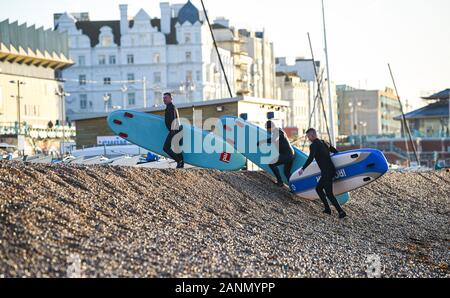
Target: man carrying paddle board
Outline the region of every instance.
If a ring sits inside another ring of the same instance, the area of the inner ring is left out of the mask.
[[[177,162],[177,169],[184,168],[184,159],[182,153],[175,153],[172,149],[172,144],[174,139],[177,134],[181,132],[182,128],[180,123],[178,110],[173,103],[172,95],[169,93],[165,93],[163,99],[165,106],[166,104],[165,117],[165,124],[169,132],[163,148],[164,152]],[[179,144],[174,144],[174,146],[179,147]]]
[[[268,165],[277,179],[276,185],[280,187],[284,186],[283,180],[280,174],[278,167],[284,165],[284,174],[288,182],[291,175],[291,171],[293,163],[295,159],[295,152],[290,144],[287,136],[285,132],[281,129],[277,128],[274,122],[269,120],[266,124],[266,128],[271,136],[267,141],[263,141],[258,143],[258,147],[264,142],[271,144],[273,139],[276,143],[277,147],[279,151],[279,158],[275,163]]]
[[[311,128],[305,133],[311,144],[309,157],[305,164],[299,172],[300,177],[303,173],[313,161],[315,159],[321,171],[321,177],[317,185],[316,190],[325,207],[324,213],[331,214],[331,210],[327,200],[327,196],[338,212],[341,219],[346,217],[346,214],[339,204],[333,192],[333,180],[336,175],[336,169],[331,159],[330,153],[339,153],[336,149],[325,141],[321,140],[317,137],[317,133],[315,129]]]

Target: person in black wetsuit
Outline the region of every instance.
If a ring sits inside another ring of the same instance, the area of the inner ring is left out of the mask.
[[[279,152],[279,158],[277,162],[269,165],[269,166],[277,179],[277,186],[281,187],[285,186],[279,170],[278,167],[284,164],[284,174],[288,181],[289,181],[291,174],[291,170],[295,157],[295,152],[290,144],[286,134],[283,130],[276,127],[273,121],[268,121],[266,124],[266,128],[269,134],[273,134],[278,130],[278,135],[276,135],[274,140],[277,144]],[[271,144],[273,137],[271,136],[266,142],[269,144]],[[262,143],[260,142],[258,146]]]
[[[309,157],[305,164],[299,172],[300,177],[304,171],[313,161],[315,159],[321,171],[321,178],[317,185],[316,190],[325,207],[324,213],[331,214],[331,210],[327,200],[327,197],[335,207],[339,214],[339,218],[344,218],[347,216],[343,209],[342,209],[333,193],[333,179],[336,175],[336,169],[331,159],[330,153],[339,153],[336,149],[328,143],[318,138],[316,130],[311,128],[305,133],[311,143]]]
[[[165,106],[166,104],[165,117],[165,124],[169,132],[163,148],[164,152],[170,156],[174,160],[177,162],[177,169],[184,168],[184,159],[182,153],[176,154],[172,149],[172,143],[175,136],[180,133],[182,129],[179,118],[179,114],[177,108],[174,106],[172,97],[170,93],[165,93],[163,99]]]

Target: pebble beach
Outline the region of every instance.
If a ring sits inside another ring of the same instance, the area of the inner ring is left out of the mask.
[[[450,173],[442,172],[408,173],[390,173],[366,187],[352,192],[350,201],[344,208],[350,217],[340,221],[334,209],[332,216],[323,214],[321,202],[304,200],[293,196],[288,190],[276,187],[270,177],[261,172],[240,172],[226,173],[204,170],[157,170],[121,167],[42,165],[0,161],[0,277],[162,277],[167,278],[190,277],[262,277],[266,278],[289,277],[371,277],[371,263],[375,259],[379,264],[379,277],[450,277]]]

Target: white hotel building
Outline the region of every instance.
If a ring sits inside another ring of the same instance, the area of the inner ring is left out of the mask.
[[[66,99],[66,107],[67,115],[107,112],[113,109],[150,107],[162,104],[162,93],[172,92],[177,103],[185,103],[220,98],[229,97],[228,92],[218,60],[211,35],[203,14],[189,1],[185,4],[160,3],[161,18],[151,18],[142,8],[131,20],[128,16],[128,5],[120,5],[120,21],[96,21],[78,20],[66,12],[55,20],[55,28],[61,32],[69,32],[69,56],[77,64],[61,73],[65,82],[65,91],[70,94]],[[230,51],[219,49],[229,80],[233,81],[233,62]]]

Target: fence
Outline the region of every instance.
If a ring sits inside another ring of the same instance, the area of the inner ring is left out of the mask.
[[[0,123],[0,135],[5,136],[14,136],[21,135],[37,139],[51,139],[70,138],[74,138],[76,135],[76,131],[74,127],[67,127],[59,126],[52,128],[39,128],[33,127],[29,125],[24,125],[20,127],[20,131],[17,123]]]

